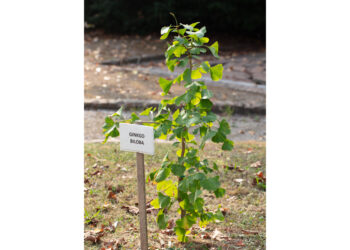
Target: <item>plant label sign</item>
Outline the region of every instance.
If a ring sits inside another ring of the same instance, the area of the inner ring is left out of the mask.
[[[124,151],[128,151],[142,153],[152,155],[154,155],[154,131],[153,127],[133,124],[120,123],[120,150]]]

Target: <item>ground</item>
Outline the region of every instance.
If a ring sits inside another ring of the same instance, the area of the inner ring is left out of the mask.
[[[163,55],[166,48],[166,42],[159,40],[159,36],[149,36],[145,37],[133,36],[96,36],[93,34],[85,34],[84,76],[84,94],[86,100],[134,99],[151,100],[161,101],[161,89],[158,83],[159,75],[167,78],[171,77],[163,59],[146,62],[117,65],[102,65],[101,63],[105,61],[126,59],[134,57]],[[213,65],[221,62],[224,66],[223,79],[230,82],[242,82],[250,85],[254,89],[256,86],[265,87],[266,69],[265,51],[262,47],[252,51],[247,48],[244,50],[235,48],[230,42],[220,42],[220,60],[208,55],[202,57]],[[240,106],[265,108],[265,94],[259,94],[249,91],[237,90],[234,86],[219,83],[207,87],[214,92],[213,101],[221,101],[233,103]],[[174,85],[170,92],[170,97],[183,93],[184,89],[180,86]]]
[[[111,246],[119,246],[123,249],[137,249],[139,245],[139,233],[137,209],[137,187],[135,163],[135,153],[119,152],[118,139],[102,145],[103,139],[102,128],[105,116],[115,112],[117,110],[104,110],[100,104],[104,102],[113,103],[117,100],[133,102],[138,101],[144,105],[147,101],[158,102],[162,99],[158,77],[171,78],[163,60],[155,60],[144,62],[115,65],[103,65],[102,62],[124,60],[147,56],[156,57],[163,54],[167,44],[154,35],[144,37],[134,36],[108,36],[97,32],[85,34],[84,79],[84,93],[85,103],[97,103],[94,110],[85,109],[84,114],[85,166],[84,171],[85,181],[85,249],[107,249]],[[220,59],[204,56],[212,65],[222,63],[224,67],[223,80],[212,84],[208,83],[208,87],[214,94],[212,99],[214,106],[221,103],[225,109],[216,115],[225,119],[230,123],[231,133],[228,137],[235,142],[235,149],[231,152],[222,152],[214,143],[208,143],[202,154],[210,160],[215,160],[219,166],[222,185],[226,190],[226,196],[217,200],[208,192],[204,196],[208,209],[213,210],[220,204],[225,216],[224,222],[210,224],[204,229],[195,227],[187,244],[179,244],[171,228],[163,231],[157,230],[155,211],[149,208],[148,221],[148,238],[150,249],[164,249],[168,247],[192,249],[265,249],[265,193],[264,189],[265,163],[265,141],[266,119],[264,113],[266,106],[265,81],[265,71],[266,63],[264,46],[252,46],[245,42],[236,42],[229,38],[211,38],[211,42],[219,40]],[[173,158],[176,150],[166,141],[157,140],[155,156],[145,156],[146,175],[152,170],[159,167],[164,154],[168,151]],[[146,183],[147,203],[156,197],[155,184]],[[170,92],[170,98],[185,91],[182,86],[174,85]],[[139,112],[143,110],[130,109],[124,111],[127,117],[132,111]],[[234,107],[250,111],[238,113]],[[170,211],[170,215],[176,216],[176,211]],[[256,178],[264,182],[256,183]],[[263,112],[257,112],[252,110],[263,110]]]
[[[236,142],[233,152],[222,152],[216,144],[208,143],[202,153],[211,161],[215,160],[219,167],[218,172],[222,185],[226,190],[226,194],[223,198],[215,199],[213,194],[205,193],[204,197],[208,210],[215,210],[220,203],[226,220],[219,223],[210,223],[204,230],[194,226],[194,233],[190,235],[190,240],[187,244],[178,243],[171,229],[163,230],[158,230],[155,220],[155,211],[151,211],[148,215],[148,239],[150,249],[163,249],[170,247],[193,249],[265,249],[265,212],[266,194],[263,187],[254,183],[258,172],[259,176],[265,175],[265,142]],[[121,249],[136,249],[139,245],[139,230],[138,215],[133,213],[133,207],[137,207],[137,184],[135,163],[136,159],[134,153],[120,152],[118,144],[112,143],[103,144],[99,143],[85,143],[85,166],[84,171],[85,181],[85,223],[85,232],[101,232],[104,224],[103,235],[97,243],[85,240],[85,249],[100,249],[110,242],[119,243]],[[155,168],[160,166],[161,160],[166,152],[170,151],[170,158],[174,158],[176,150],[168,143],[156,144],[156,151],[154,156],[145,156],[146,175]],[[156,197],[156,186],[150,182],[146,184],[146,199],[148,203]],[[176,218],[177,212],[171,210],[170,215]],[[116,227],[112,225],[117,222]]]

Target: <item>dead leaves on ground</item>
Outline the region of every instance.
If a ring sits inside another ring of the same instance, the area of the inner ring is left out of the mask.
[[[242,229],[242,231],[243,233],[248,235],[251,234],[259,234],[259,232],[258,231],[254,231],[246,230]]]
[[[234,244],[237,246],[240,246],[244,247],[245,245],[243,242],[243,240],[240,240]]]
[[[225,216],[228,214],[229,210],[228,208],[220,208],[220,210],[224,217]]]
[[[107,198],[116,202],[117,202],[117,193],[124,192],[124,186],[120,185],[119,185],[116,187],[115,187],[110,184],[107,184],[106,182],[107,190],[109,190],[109,192]]]
[[[117,198],[116,193],[115,193],[111,191],[110,191],[107,197],[107,198],[112,200],[116,202],[117,202]]]
[[[100,241],[100,239],[103,235],[104,237],[104,229],[102,228],[100,229],[96,229],[92,231],[85,232],[84,235],[84,241],[89,241],[93,243],[99,243]]]
[[[104,241],[102,245],[104,246],[100,248],[102,249],[100,250],[116,250],[120,248],[120,247],[126,243],[125,239],[123,238],[117,240],[115,239],[107,241]]]
[[[262,163],[261,165],[261,161],[257,161],[257,162],[251,164],[250,167],[255,168],[261,167]]]
[[[116,227],[118,223],[118,221],[116,221],[116,222],[112,224],[110,221],[108,226],[106,226],[102,225],[102,229],[104,229],[104,231],[108,231],[112,233],[115,232]]]
[[[220,231],[216,228],[214,231],[210,232],[204,232],[199,236],[203,239],[206,239],[213,240],[221,242],[226,241],[226,242],[229,241],[235,240]],[[241,239],[234,241],[234,245],[240,247],[245,247],[245,245],[242,239]],[[245,230],[241,230],[246,234],[258,234],[258,232]]]
[[[126,243],[124,239],[125,238],[123,238],[116,240],[117,239],[106,241],[102,241],[101,239],[105,234],[105,232],[111,232],[111,233],[115,232],[116,227],[118,223],[118,221],[112,224],[110,221],[108,226],[102,225],[101,228],[97,228],[91,231],[85,232],[84,235],[84,241],[88,241],[94,244],[96,244],[102,242],[103,247],[100,249],[111,249],[109,250],[119,249],[122,245]]]
[[[228,240],[229,240],[229,237],[225,235],[221,232],[219,230],[215,229],[211,236],[211,239],[219,241]]]
[[[138,215],[139,213],[139,208],[138,208],[134,206],[123,205],[121,208],[125,210],[129,213],[133,215]]]
[[[94,175],[101,176],[103,172],[102,170],[96,170],[95,172],[90,175],[92,176],[96,176]]]
[[[260,172],[256,173],[256,177],[253,178],[253,183],[251,184],[255,185],[259,183],[260,182],[266,184],[266,178],[263,173],[262,171],[258,171]]]
[[[266,178],[263,173],[262,171],[259,171],[253,179],[252,181],[252,185],[262,189],[265,190],[266,190]]]
[[[229,170],[234,170],[239,172],[243,172],[246,171],[240,168],[241,167],[234,165],[234,166],[230,165],[232,166],[225,166],[223,167]]]
[[[112,183],[106,182],[105,184],[105,188],[106,187],[108,191],[113,191],[115,193],[119,193],[124,192],[125,188],[123,185],[119,185],[116,187],[111,184]]]
[[[225,241],[223,240],[227,241],[231,238],[221,232],[217,229],[214,230],[214,231],[210,233],[208,232],[204,232],[200,237],[203,239],[209,239],[219,241]]]

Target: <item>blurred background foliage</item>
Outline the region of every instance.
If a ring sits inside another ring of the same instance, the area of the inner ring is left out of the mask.
[[[238,37],[247,37],[264,41],[266,33],[266,5],[265,0],[225,0],[221,1],[207,0],[108,0],[85,0],[85,22],[90,25],[94,25],[94,29],[101,29],[108,33],[125,34],[138,34],[143,35],[160,31],[160,27],[175,23],[169,12],[175,13],[180,23],[191,23],[199,20],[212,33],[223,34],[227,34]]]

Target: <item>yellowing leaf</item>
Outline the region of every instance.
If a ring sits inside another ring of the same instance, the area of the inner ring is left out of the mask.
[[[216,65],[210,68],[210,72],[211,78],[213,81],[217,81],[221,79],[222,77],[223,72],[223,68],[222,64],[217,64],[219,65]]]
[[[201,37],[203,38],[200,38],[200,42],[204,43],[208,43],[209,42],[209,38],[205,37]]]
[[[188,133],[188,141],[190,141],[194,139],[196,137],[192,134]]]
[[[159,199],[157,198],[153,200],[153,202],[152,200],[150,204],[156,209],[159,209],[160,208]]]
[[[201,72],[200,74],[200,69],[195,69],[197,70],[193,70],[191,74],[192,79],[200,79],[202,76]]]
[[[201,93],[200,92],[196,92],[195,95],[195,96],[191,101],[192,104],[194,105],[198,105],[201,99]]]
[[[173,53],[175,53],[173,54],[177,57],[179,57],[187,51],[185,47],[181,46],[177,46]]]
[[[159,182],[157,185],[157,191],[164,191],[166,195],[177,198],[178,193],[177,188],[177,182],[173,182],[172,180],[166,180]]]
[[[178,117],[180,112],[178,108],[173,114],[173,120],[175,121],[177,117]]]
[[[167,135],[163,134],[162,133],[159,137],[159,139],[164,140],[168,139],[167,138]]]

